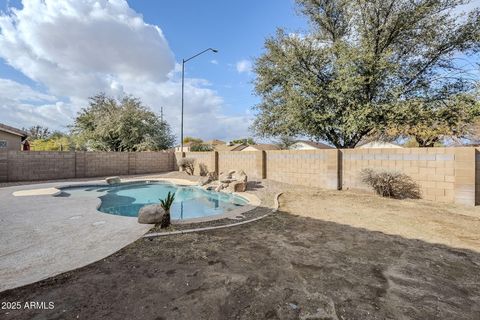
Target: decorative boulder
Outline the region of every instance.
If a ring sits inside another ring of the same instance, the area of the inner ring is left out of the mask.
[[[230,192],[228,193],[237,192],[245,192],[247,188],[247,182],[248,178],[246,174],[243,170],[231,170],[226,173],[225,172],[221,172],[218,179],[220,183],[216,186],[215,191],[220,192],[218,191]]]
[[[114,184],[118,184],[122,181],[121,180],[118,176],[113,176],[115,177],[108,177],[105,179],[106,183],[110,185]]]
[[[234,181],[230,183],[227,189],[228,192],[245,192],[247,188],[247,183],[243,181]]]
[[[151,205],[148,205],[141,208],[138,215],[138,223],[145,224],[154,224],[161,223],[164,219],[164,217],[166,214],[165,210],[162,208],[160,204],[155,204]]]
[[[233,176],[233,179],[237,181],[240,181],[246,183],[247,181],[247,177],[246,173],[242,170],[237,170]]]
[[[223,191],[222,190],[227,188],[230,185],[227,183],[220,183],[215,189],[216,193],[217,192]]]
[[[235,192],[245,192],[247,188],[247,181],[248,179],[246,173],[242,170],[236,170],[232,175],[232,180],[229,184],[225,191],[230,193]]]
[[[217,178],[217,176],[215,172],[209,172],[197,182],[199,186],[204,186],[216,180]]]
[[[218,180],[223,183],[228,183],[232,181],[233,180],[232,176],[235,171],[231,170],[233,171],[226,172],[228,173],[222,172],[220,174]]]

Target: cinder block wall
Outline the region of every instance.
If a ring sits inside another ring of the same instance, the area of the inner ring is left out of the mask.
[[[8,153],[5,151],[1,151],[0,154],[0,182],[9,180],[8,179]]]
[[[475,174],[463,172],[465,166],[475,170],[473,148],[406,148],[402,149],[349,149],[341,150],[342,156],[342,189],[356,189],[371,190],[361,182],[360,175],[361,170],[367,168],[380,169],[388,169],[402,172],[410,176],[420,186],[422,198],[435,201],[449,203],[454,202],[475,205]],[[459,193],[459,188],[463,190]]]
[[[192,158],[196,160],[194,174],[196,175],[200,175],[200,164],[203,164],[207,166],[207,171],[210,172],[214,172],[218,169],[216,165],[216,156],[215,152],[185,152],[185,157]]]
[[[129,175],[129,153],[118,152],[85,152],[85,177],[95,177],[117,175]]]
[[[454,148],[454,154],[455,158],[454,165],[454,171],[455,175],[454,180],[454,192],[455,196],[454,201],[456,203],[468,205],[477,205],[476,194],[476,185],[477,181],[476,168],[476,148],[464,147],[462,148]]]
[[[238,169],[244,169],[251,180],[265,178],[293,184],[333,189],[354,189],[371,190],[361,182],[360,171],[366,168],[398,170],[405,173],[420,185],[423,198],[439,202],[475,205],[480,203],[480,148],[467,147],[463,148],[425,148],[379,149],[311,150],[285,151],[216,152],[189,152],[184,155],[197,159],[196,174],[199,174],[198,164],[205,163],[209,171],[221,172]],[[128,153],[114,152],[44,152],[0,151],[0,182],[63,179],[78,177],[102,177],[112,175],[120,175],[165,172],[179,169],[176,164],[182,153],[163,152]]]
[[[62,179],[75,178],[75,152],[53,152],[41,151],[33,152],[11,151],[7,151],[6,155],[8,164],[5,181],[30,181],[39,180]]]
[[[26,152],[20,151],[2,151],[0,154],[0,182],[28,181],[60,179],[91,177],[102,177],[112,175],[121,175],[164,172],[174,170],[174,154],[167,152],[146,152],[134,153],[112,152],[75,152],[33,151]]]
[[[475,178],[476,176],[475,183],[475,201],[476,205],[480,204],[480,148],[476,148],[475,151]]]
[[[266,176],[270,179],[286,183],[332,189],[339,189],[339,161],[338,150],[334,150],[298,150],[266,151]]]
[[[140,174],[149,173],[166,172],[175,170],[175,157],[174,153],[170,152],[138,152],[134,153],[129,153],[129,174]]]
[[[261,151],[223,151],[218,153],[218,162],[219,172],[227,172],[227,171],[240,169],[244,170],[247,175],[250,179],[260,179],[265,178],[264,162],[264,158],[265,152]]]

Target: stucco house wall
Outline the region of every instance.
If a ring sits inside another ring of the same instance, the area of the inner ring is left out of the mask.
[[[21,145],[22,140],[21,136],[2,131],[0,129],[0,150],[7,151],[14,151],[21,150],[22,144]]]

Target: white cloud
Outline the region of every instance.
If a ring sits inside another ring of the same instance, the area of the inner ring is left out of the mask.
[[[37,101],[35,102],[43,101],[47,101],[51,102],[56,100],[56,97],[51,95],[42,93],[35,90],[26,85],[24,85],[9,79],[4,79],[0,78],[0,90],[1,94],[0,99],[9,100],[18,102],[25,101]]]
[[[241,60],[236,63],[236,69],[238,73],[250,73],[252,69],[252,63],[248,60],[244,60]]]
[[[209,63],[213,64],[218,65],[218,61],[214,59],[213,59],[209,61],[211,62]]]
[[[176,131],[179,123],[180,96],[179,67],[164,35],[159,27],[145,22],[142,16],[130,8],[125,0],[68,0],[64,1],[48,0],[23,0],[23,9],[12,9],[0,16],[0,55],[7,63],[47,89],[47,94],[7,79],[0,79],[0,109],[3,121],[18,126],[41,124],[60,127],[72,122],[77,111],[87,103],[87,98],[101,91],[118,97],[128,93],[139,97],[157,112],[163,107],[166,116]],[[224,101],[210,86],[206,79],[187,79],[185,90],[185,132],[192,131],[205,138],[211,138],[218,134],[218,138],[232,137],[238,135],[230,132],[231,118],[222,115]],[[247,129],[244,124],[237,134],[244,135]]]
[[[174,69],[174,59],[160,28],[144,23],[142,17],[129,8],[125,1],[56,1],[24,0],[22,10],[12,9],[12,14],[0,17],[0,55],[11,65],[32,79],[46,85],[53,93],[61,95],[84,94],[93,94],[86,88],[101,87],[110,87],[114,82],[152,80],[165,81],[169,72]]]
[[[42,93],[27,86],[8,79],[0,79],[0,109],[1,121],[20,128],[36,124],[63,129],[65,125],[71,122],[71,119],[74,114],[74,108],[67,108],[64,102],[60,101],[55,97],[51,95]]]

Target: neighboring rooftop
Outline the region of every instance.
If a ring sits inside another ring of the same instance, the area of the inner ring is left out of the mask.
[[[1,131],[16,135],[23,137],[27,137],[28,135],[28,133],[24,131],[7,125],[0,123],[0,131]]]
[[[230,145],[224,144],[216,144],[218,145],[214,145],[214,150],[217,151],[240,151],[245,148],[248,147],[244,144],[234,144]]]
[[[260,151],[273,150],[280,150],[280,148],[278,145],[272,144],[258,144],[254,145],[250,145],[242,150],[243,151],[251,151],[256,150]]]
[[[359,146],[357,148],[399,148],[403,148],[403,147],[393,143],[381,141],[372,141],[367,143],[366,143]]]
[[[211,146],[222,145],[226,145],[226,142],[221,140],[213,139],[214,140],[206,141],[205,140],[204,144],[213,145]]]
[[[305,140],[298,140],[289,148],[292,149],[302,149],[301,145],[303,144],[304,145],[312,148],[313,149],[333,149],[333,147],[323,143]]]

